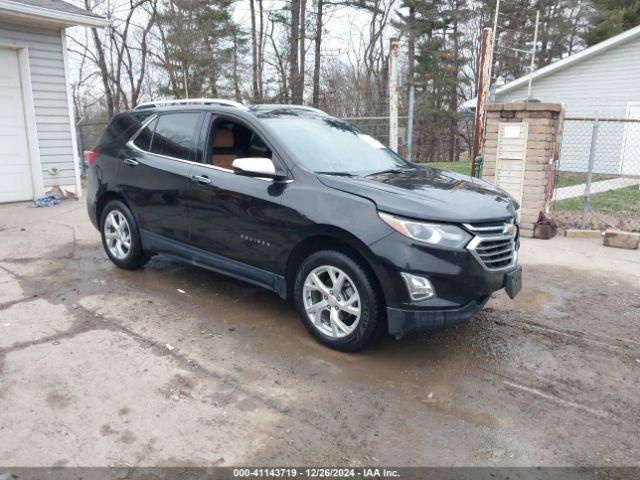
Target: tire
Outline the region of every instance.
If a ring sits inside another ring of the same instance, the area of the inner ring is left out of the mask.
[[[120,268],[130,270],[141,268],[148,262],[150,255],[143,250],[137,223],[129,208],[122,201],[116,200],[112,200],[105,207],[102,212],[100,220],[100,229],[103,247],[108,257],[114,264]],[[119,222],[125,221],[125,225]],[[123,225],[122,229],[118,225]],[[118,233],[122,231],[122,236]]]
[[[358,259],[344,252],[333,250],[323,250],[313,254],[303,261],[297,272],[294,288],[294,300],[302,322],[314,338],[323,344],[337,350],[352,352],[365,348],[374,341],[382,330],[384,320],[382,299],[375,287],[375,282],[371,275]],[[341,290],[333,291],[336,286]],[[358,315],[354,314],[355,310],[359,311]],[[354,302],[354,292],[357,298]]]

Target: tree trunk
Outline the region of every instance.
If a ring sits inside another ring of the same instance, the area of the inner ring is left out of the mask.
[[[106,64],[104,49],[96,28],[91,28],[92,34],[97,51],[98,63],[99,68],[106,99],[109,118],[113,116],[115,112],[115,106],[112,93],[109,82],[109,71]]]
[[[254,0],[249,0],[250,5],[251,27],[252,60],[252,96],[254,100],[258,99],[259,95],[258,80],[258,62],[257,39],[256,25],[255,10]]]
[[[263,0],[258,0],[259,14],[259,24],[258,47],[258,88],[259,100],[262,100],[263,96],[263,79],[264,57],[264,21],[263,4]]]
[[[457,92],[459,69],[458,61],[459,55],[458,20],[457,14],[454,13],[453,18],[452,32],[453,42],[453,51],[451,56],[452,68],[452,80],[449,95],[449,103],[448,108],[449,119],[448,132],[449,136],[448,143],[448,159],[451,163],[457,159],[457,111],[458,103]],[[459,9],[459,2],[456,0],[456,13]]]
[[[233,80],[235,99],[238,103],[242,101],[241,96],[239,80],[238,69],[238,54],[237,31],[234,31],[233,40],[234,44],[233,55]]]
[[[296,102],[302,105],[304,98],[305,63],[306,51],[305,45],[306,41],[306,6],[307,0],[301,0],[300,13],[300,23],[299,46],[299,55],[300,59],[299,64],[298,80],[296,96]]]
[[[408,24],[408,55],[407,78],[407,98],[409,98],[409,92],[414,84],[415,70],[415,55],[416,33],[416,29],[415,20],[416,16],[415,7],[411,6],[409,9]]]
[[[298,48],[299,48],[300,21],[300,14],[301,0],[291,0],[291,23],[289,52],[291,100],[293,104],[300,103],[297,96],[298,90],[299,66],[298,60],[299,54]]]
[[[323,0],[317,0],[316,32],[315,41],[314,61],[313,84],[313,95],[312,102],[313,106],[319,108],[320,84],[321,51],[322,35],[323,9]]]

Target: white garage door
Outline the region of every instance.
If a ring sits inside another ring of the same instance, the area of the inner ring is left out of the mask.
[[[0,48],[0,190],[0,202],[6,202],[28,200],[33,199],[33,192],[23,103],[17,52],[13,50]]]

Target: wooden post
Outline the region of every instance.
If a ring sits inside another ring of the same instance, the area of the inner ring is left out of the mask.
[[[398,152],[398,71],[397,67],[398,47],[398,38],[390,38],[389,65],[389,115],[390,119],[389,128],[389,148],[395,152]]]
[[[490,62],[491,38],[492,32],[490,28],[485,28],[482,33],[479,64],[478,77],[476,88],[477,94],[476,110],[475,113],[473,142],[470,174],[474,177],[475,171],[475,158],[481,154],[482,145],[484,134],[485,106],[487,101],[488,93],[490,69],[491,64]]]

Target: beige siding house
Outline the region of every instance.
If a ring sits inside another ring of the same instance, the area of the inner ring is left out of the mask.
[[[80,194],[79,164],[69,84],[65,28],[78,25],[99,27],[108,25],[106,20],[61,0],[0,0],[0,203],[31,200],[44,195],[48,188],[58,186]]]

